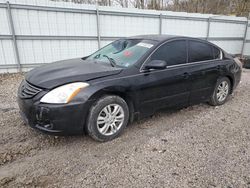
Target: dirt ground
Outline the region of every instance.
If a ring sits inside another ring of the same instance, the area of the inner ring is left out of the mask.
[[[197,105],[176,111],[163,111],[150,118],[131,124],[119,138],[106,143],[99,143],[86,136],[64,137],[47,136],[24,125],[19,115],[16,99],[17,88],[24,75],[19,74],[1,75],[0,80],[0,187],[229,187],[250,187],[250,71],[245,69],[242,76],[242,82],[226,104],[218,107],[213,107],[206,104]]]

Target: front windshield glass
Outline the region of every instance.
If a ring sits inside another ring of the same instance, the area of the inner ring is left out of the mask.
[[[112,65],[113,66],[117,66],[128,67],[132,65],[138,61],[149,49],[153,47],[154,43],[155,42],[151,40],[133,39],[122,39],[115,41],[101,49],[96,52],[88,57],[87,59],[90,60],[94,60],[101,63],[108,63]]]

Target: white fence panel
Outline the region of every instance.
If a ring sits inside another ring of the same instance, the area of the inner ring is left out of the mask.
[[[0,8],[0,34],[5,35],[10,34],[9,24],[8,23],[7,10],[4,8]]]
[[[243,54],[246,56],[250,56],[250,21],[248,21],[248,25],[247,30],[245,41],[246,42],[244,47]]]
[[[74,40],[24,40],[22,41],[18,41],[18,46],[20,54],[20,59],[23,65],[24,64],[38,64],[51,62],[60,60],[65,59],[79,57],[87,56],[95,50],[97,49],[97,42],[93,40],[76,41]]]
[[[245,32],[245,29],[246,27],[244,23],[242,24],[235,23],[231,23],[213,22],[213,20],[210,24],[210,37],[243,37]]]
[[[0,40],[0,63],[1,65],[5,65],[6,68],[6,65],[12,65],[16,64],[14,51],[13,44],[11,40]]]
[[[206,37],[208,24],[206,21],[185,20],[176,19],[163,19],[162,26],[162,33],[165,34],[177,35],[195,37]]]
[[[7,7],[8,3],[4,0],[0,0],[0,72],[13,71],[17,71],[18,65],[24,70],[42,64],[69,58],[82,57],[91,54],[97,49],[106,45],[117,38],[145,34],[166,34],[187,36],[207,39],[232,54],[241,54],[243,49],[243,55],[250,56],[250,24],[243,44],[247,19],[243,17],[225,16],[206,14],[197,14],[180,12],[128,9],[109,7],[96,7],[92,5],[83,5],[64,2],[58,2],[47,0],[10,0],[10,7],[15,35],[13,37],[11,30],[12,26]]]
[[[39,35],[72,36],[97,36],[97,31],[96,16],[92,14],[68,13],[61,12],[41,11],[33,10],[13,9],[13,18],[15,29],[17,35]]]
[[[246,39],[249,40],[250,40],[250,23],[249,21],[248,25]],[[249,50],[250,52],[250,49]]]
[[[107,45],[113,41],[110,40],[104,40],[106,41],[101,41],[101,48]],[[92,53],[93,53],[93,52],[92,51]]]
[[[100,32],[101,36],[106,36],[123,37],[135,35],[146,34],[159,34],[159,19],[155,18],[141,17],[123,16],[105,15],[104,15],[100,15],[100,28],[101,28]]]
[[[246,43],[245,45],[244,52],[245,57],[246,56],[250,56],[250,43]]]
[[[233,54],[240,54],[242,49],[243,41],[236,41],[232,40],[234,41],[209,41],[217,45],[227,52]]]

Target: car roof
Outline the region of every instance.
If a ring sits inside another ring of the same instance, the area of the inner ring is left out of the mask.
[[[172,35],[160,34],[162,35],[158,34],[152,34],[148,35],[140,35],[129,37],[127,38],[130,39],[135,39],[152,40],[157,41],[158,44],[162,44],[161,43],[170,39],[179,39],[177,38],[184,39],[194,40],[209,44],[221,50],[222,50],[221,48],[214,44],[206,40],[205,40],[198,38],[184,36]]]
[[[159,42],[174,38],[183,38],[183,36],[171,35],[167,35],[163,34],[163,35],[156,34],[152,34],[150,35],[140,35],[129,37],[127,38],[132,39],[139,39],[150,40],[154,40]]]

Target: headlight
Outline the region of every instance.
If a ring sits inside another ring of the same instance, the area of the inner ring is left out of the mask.
[[[80,82],[74,82],[76,83],[72,83],[61,86],[56,88],[49,92],[45,95],[44,95],[40,101],[40,102],[47,103],[55,103],[53,104],[67,103],[71,101],[80,91],[82,89],[90,85],[88,83]]]

